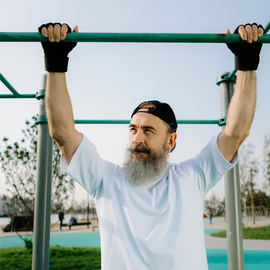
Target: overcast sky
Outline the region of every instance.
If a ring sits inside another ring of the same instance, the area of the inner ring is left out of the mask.
[[[224,72],[233,70],[234,66],[233,56],[225,44],[186,44],[92,43],[79,43],[70,54],[69,67],[67,78],[68,87],[72,102],[75,119],[129,119],[134,108],[142,101],[156,99],[169,103],[175,111],[177,119],[219,119],[221,116],[219,88],[216,84],[216,77]],[[51,21],[68,23],[72,28],[77,24],[80,32],[111,32],[186,33],[224,33],[227,27],[232,31],[240,24],[256,22],[265,26],[270,18],[269,11],[270,5],[269,0],[248,1],[230,0],[225,1],[210,0],[168,1],[148,0],[126,1],[122,0],[100,1],[85,0],[73,1],[68,0],[62,1],[14,1],[0,0],[0,32],[36,32],[40,25]],[[0,43],[0,71],[19,93],[24,94],[29,93],[33,94],[40,89],[41,76],[45,73],[43,59],[43,52],[40,43]],[[257,74],[258,89],[256,113],[249,137],[245,143],[254,143],[258,159],[263,145],[264,136],[270,133],[270,65],[270,45],[265,44],[261,53],[261,60]],[[128,125],[77,125],[76,128],[87,136],[97,147],[102,158],[121,165],[128,142]],[[25,127],[25,120],[38,113],[39,103],[34,99],[6,100],[0,99],[0,141],[5,136],[12,142],[19,141],[22,136],[21,129]],[[180,125],[178,131],[177,149],[170,155],[169,161],[178,163],[194,156],[204,147],[213,136],[221,131],[220,127],[211,125]],[[221,198],[224,198],[224,184],[222,180],[207,196],[213,192]],[[0,172],[0,194],[7,194],[4,174]],[[86,192],[77,185],[75,198],[79,201],[86,196]],[[0,94],[10,93],[1,82],[0,87]],[[258,177],[257,181],[261,186],[262,178]]]

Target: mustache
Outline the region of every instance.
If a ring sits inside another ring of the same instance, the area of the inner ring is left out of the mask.
[[[129,151],[132,153],[136,152],[139,153],[145,153],[149,155],[151,152],[152,151],[145,146],[140,144],[136,144],[138,145],[135,145],[129,148]]]

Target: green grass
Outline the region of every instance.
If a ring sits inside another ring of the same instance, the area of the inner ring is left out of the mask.
[[[266,227],[247,228],[243,228],[243,239],[257,239],[270,240],[270,226],[266,226]],[[220,231],[222,232],[217,232],[210,234],[210,236],[217,237],[226,238],[226,231]]]
[[[54,246],[50,248],[50,270],[69,269],[83,269],[87,270],[100,269],[101,267],[101,255],[100,248],[88,247],[64,247]],[[32,269],[32,252],[22,247],[14,247],[10,248],[0,248],[0,270],[16,270],[18,269],[23,270],[27,270]]]

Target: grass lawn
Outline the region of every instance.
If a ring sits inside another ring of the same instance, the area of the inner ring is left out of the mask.
[[[270,240],[270,226],[266,226],[266,227],[247,228],[243,228],[243,239],[259,239]],[[220,231],[222,232],[217,232],[210,234],[211,235],[209,236],[226,238],[226,231]]]
[[[92,270],[101,268],[101,255],[100,248],[90,247],[66,247],[52,246],[50,249],[50,270],[69,269],[83,269]],[[14,247],[10,248],[0,248],[0,269],[3,270],[18,269],[23,270],[27,270],[32,269],[32,253],[23,247]]]

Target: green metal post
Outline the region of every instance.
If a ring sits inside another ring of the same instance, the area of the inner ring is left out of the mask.
[[[226,217],[227,241],[228,267],[229,270],[244,270],[243,248],[242,225],[242,215],[241,206],[240,191],[239,170],[238,163],[234,168],[227,172],[224,177],[225,183],[225,195]],[[235,78],[229,80],[228,77],[229,73],[223,73],[218,79],[217,83],[220,87],[221,101],[221,111],[222,117],[226,117],[228,112],[229,104],[233,95],[234,91],[234,82]],[[225,126],[221,127],[224,131]]]
[[[51,208],[51,193],[52,171],[53,149],[53,141],[49,134],[48,127],[48,123],[39,123],[38,130],[38,138],[37,161],[37,168],[36,191],[34,221],[33,251],[32,260],[32,270],[49,270],[49,260],[50,238],[50,230]],[[45,96],[39,94],[40,108],[39,115],[45,115]],[[46,84],[46,75],[44,75],[42,79],[41,88],[45,90]]]

